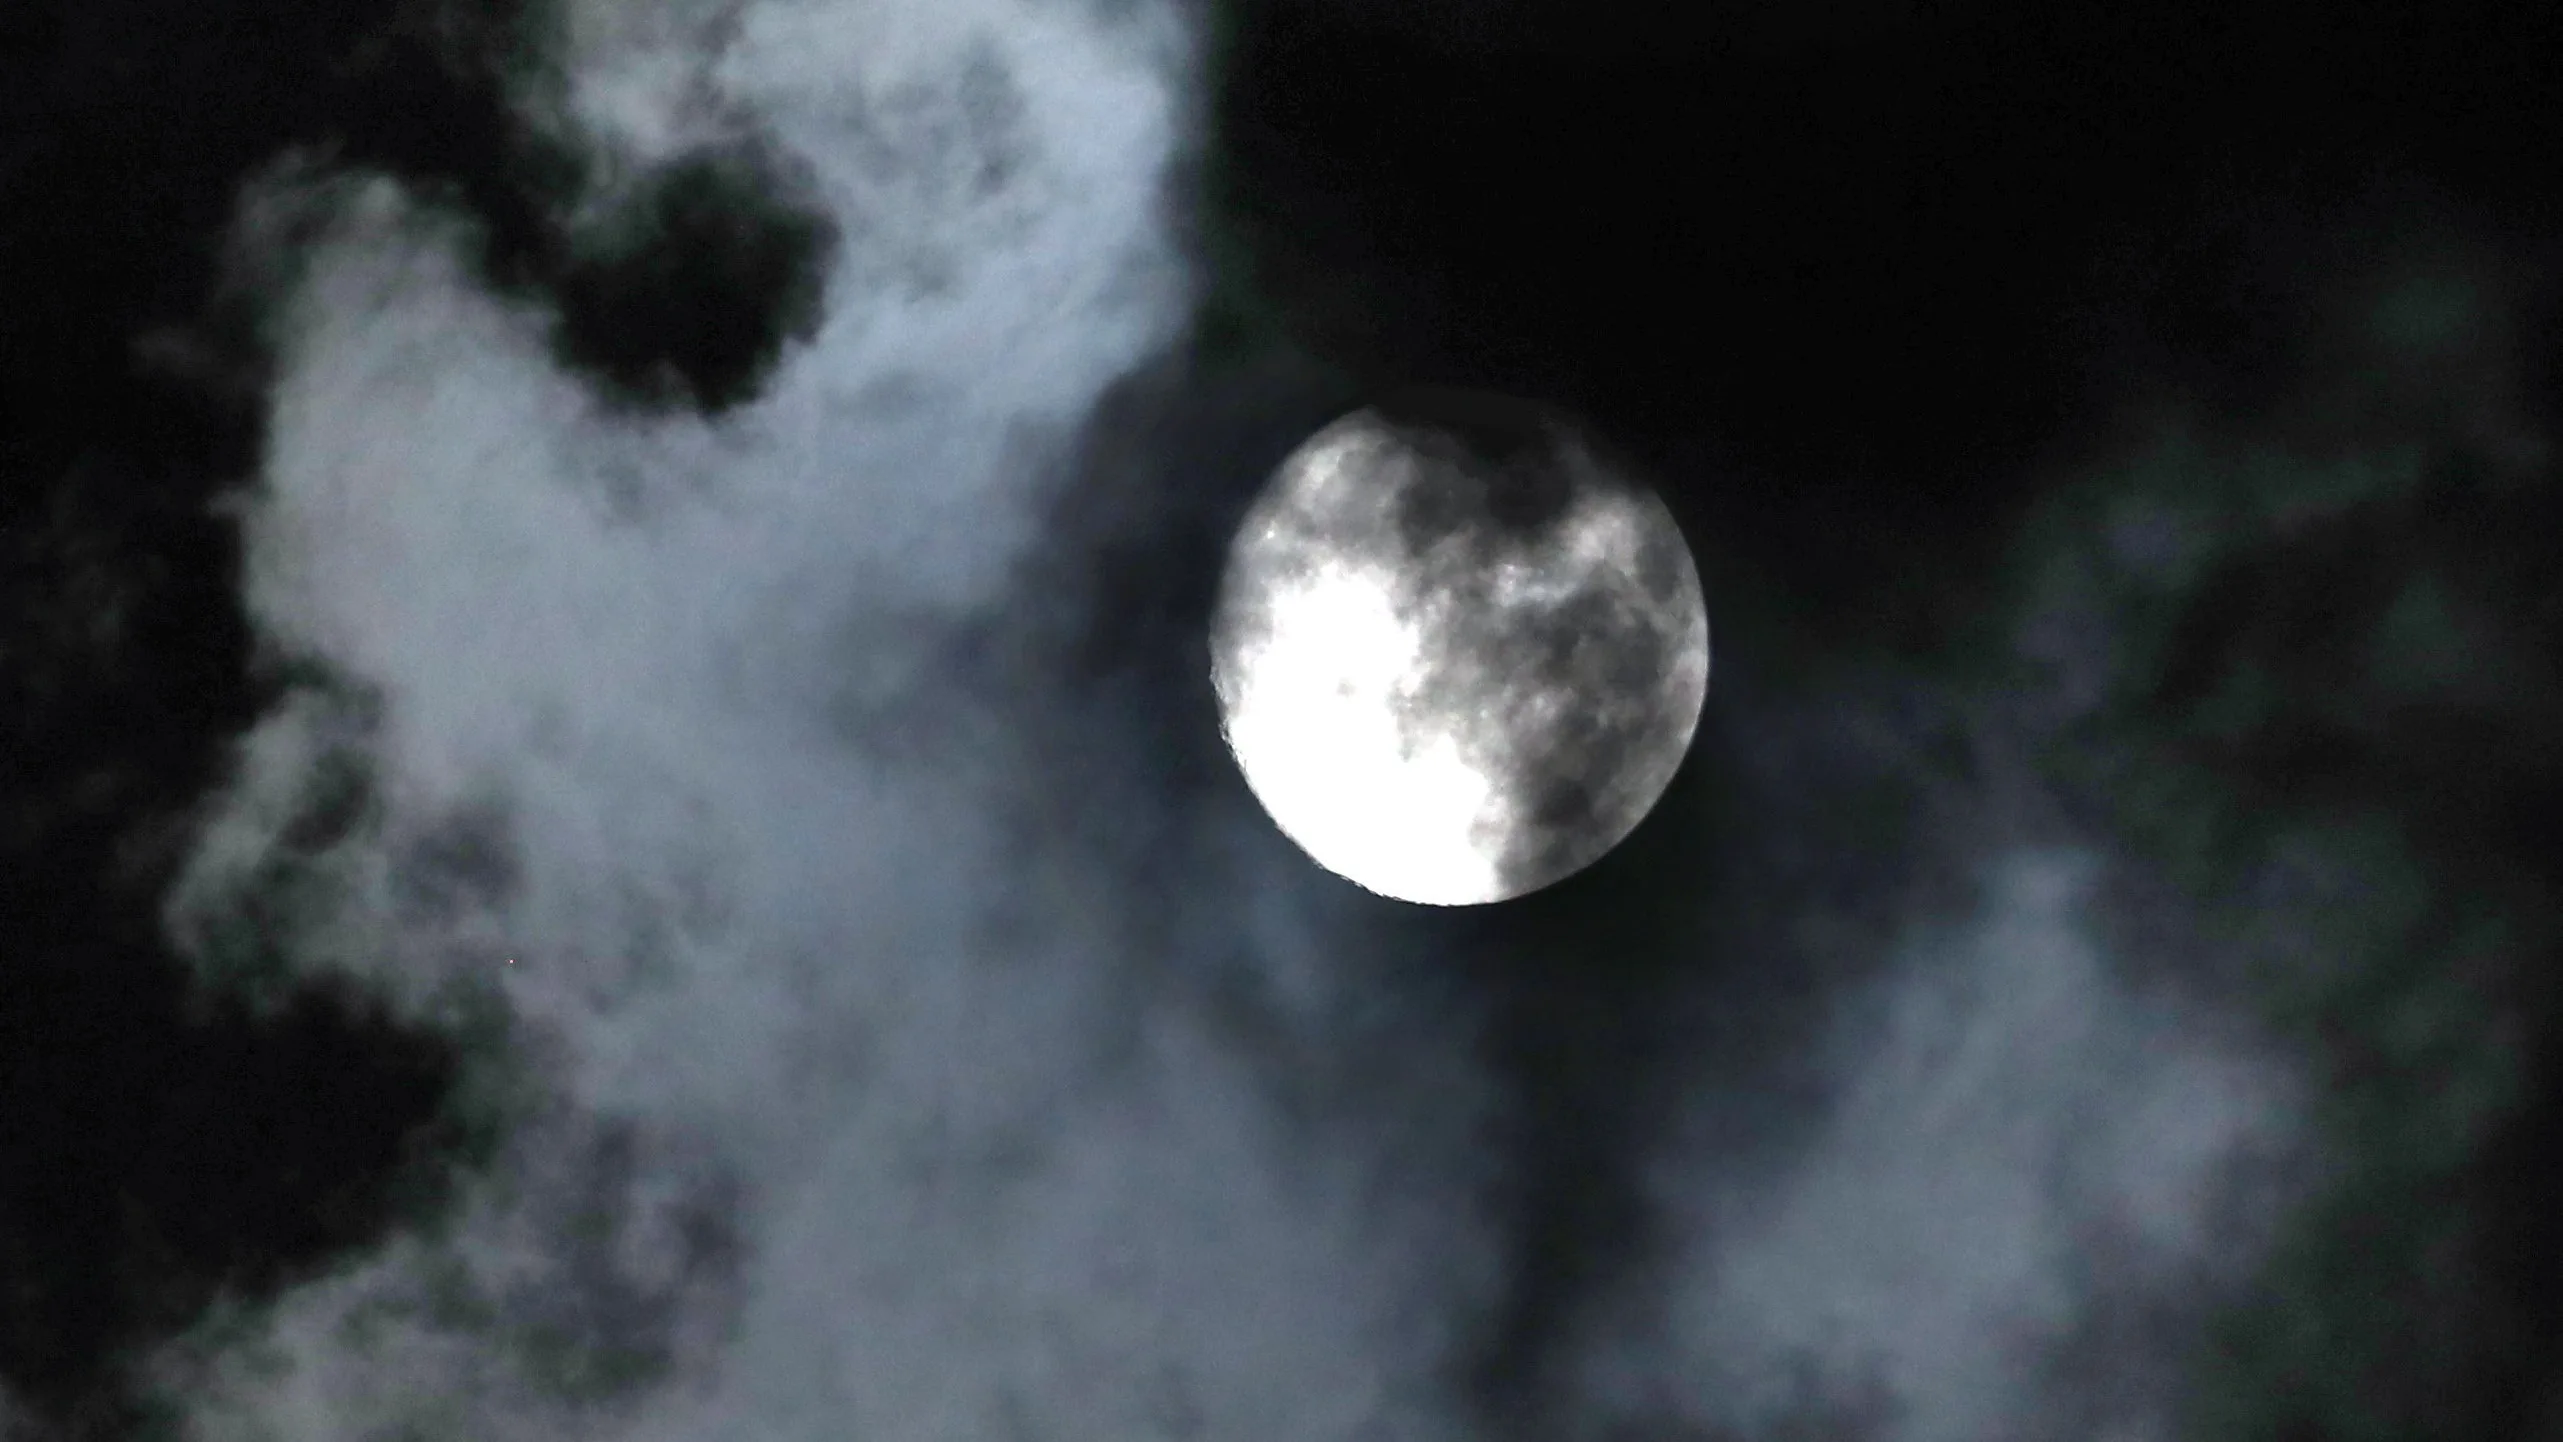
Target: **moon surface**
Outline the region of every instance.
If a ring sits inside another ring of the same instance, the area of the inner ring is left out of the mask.
[[[1710,647],[1703,591],[1693,557],[1664,503],[1552,408],[1476,392],[1424,391],[1345,416],[1305,441],[1280,466],[1233,538],[1212,623],[1211,666],[1225,737],[1250,788],[1280,829],[1320,865],[1380,895],[1426,905],[1473,905],[1515,898],[1576,874],[1618,845],[1657,803],[1690,745],[1706,696]]]

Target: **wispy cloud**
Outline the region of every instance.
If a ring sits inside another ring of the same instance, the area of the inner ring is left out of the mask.
[[[2100,1435],[2168,1425],[2176,1393],[2179,1335],[2139,1352],[2123,1337],[2102,1376],[2068,1362],[2075,1341],[2130,1311],[2178,1298],[2193,1331],[2214,1296],[2199,1286],[2206,1259],[2248,1254],[2226,1201],[2235,1162],[2291,1139],[2296,1086],[2288,1071],[2167,997],[2141,992],[2098,941],[2086,916],[2104,861],[2091,851],[2023,844],[1986,853],[1975,914],[1906,934],[1882,968],[1832,1001],[1818,1034],[1825,1095],[1776,1163],[1742,1169],[1713,1154],[1677,1148],[1659,1168],[1660,1200],[1682,1237],[1667,1268],[1632,1305],[1621,1342],[1598,1349],[1588,1384],[1602,1409],[1641,1419],[1668,1415],[1751,1437],[1806,1427],[1905,1442]]]
[[[1033,0],[768,0],[742,5],[573,8],[563,124],[602,147],[601,194],[748,133],[792,158],[836,229],[824,309],[756,399],[711,421],[610,408],[557,365],[543,315],[474,281],[463,222],[385,180],[289,169],[248,197],[242,228],[252,250],[325,221],[271,306],[281,351],[265,471],[244,501],[248,605],[269,644],[316,674],[252,736],[170,919],[220,971],[219,931],[297,849],[316,885],[287,923],[296,966],[351,974],[469,1041],[506,1132],[451,1216],[257,1311],[219,1313],[160,1361],[169,1394],[205,1441],[364,1437],[1429,1439],[1466,1433],[1452,1366],[1505,1286],[1501,1229],[1479,1128],[1517,1080],[1481,1068],[1464,1007],[1377,1021],[1425,941],[1300,863],[1232,786],[1201,795],[1135,756],[1071,783],[1057,758],[1150,745],[1077,699],[1033,645],[994,694],[953,658],[987,628],[1062,636],[1050,516],[1108,390],[1175,343],[1194,282],[1163,197],[1192,104],[1182,28],[1147,6],[1083,11]],[[1797,1145],[1742,1165],[1675,1116],[1654,1151],[1651,1187],[1669,1258],[1574,1336],[1558,1425],[1765,1428],[1808,1374],[1821,1394],[1873,1378],[1894,1401],[1877,1424],[1915,1442],[2041,1434],[2058,1414],[2037,1360],[2195,1260],[2218,1167],[2269,1131],[2283,1088],[2257,1062],[2197,1038],[2119,976],[2078,909],[2095,862],[2071,843],[1950,835],[1988,880],[1979,918],[1897,937],[1867,981],[1827,1000],[1826,1093]],[[1141,815],[1201,842],[1145,865],[1047,823],[1064,808]],[[297,841],[318,789],[352,791],[337,830]]]
[[[962,626],[1058,601],[1016,588],[1079,425],[1104,389],[1175,337],[1191,282],[1160,208],[1182,77],[1176,31],[1038,5],[768,4],[652,25],[597,9],[574,27],[572,109],[637,174],[743,114],[807,167],[842,232],[822,322],[757,400],[714,422],[602,410],[546,353],[541,316],[492,298],[468,278],[459,223],[381,180],[297,175],[251,199],[249,243],[282,212],[329,218],[276,314],[284,349],[266,471],[246,506],[249,606],[270,643],[332,677],[267,720],[172,916],[195,937],[253,888],[325,761],[349,757],[370,779],[361,818],[314,863],[332,892],[294,939],[302,966],[353,970],[423,1014],[495,987],[515,1020],[492,1074],[523,1068],[535,1095],[453,1221],[290,1295],[271,1315],[217,1318],[165,1361],[198,1436],[944,1437],[974,1435],[1426,1436],[1438,1430],[1427,1385],[1452,1291],[1475,1273],[1464,1196],[1387,1148],[1293,1129],[1245,1050],[1215,1042],[1179,987],[1130,985],[1164,951],[1252,969],[1363,964],[1275,850],[1204,854],[1178,884],[1302,913],[1258,934],[1233,909],[1160,907],[1142,882],[1042,839],[1046,785],[1021,731],[1069,713],[986,715],[942,659]],[[892,706],[941,717],[931,761],[900,760],[873,724]],[[1188,798],[1136,788],[1088,803],[1164,812]]]

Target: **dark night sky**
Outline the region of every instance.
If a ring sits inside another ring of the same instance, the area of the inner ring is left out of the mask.
[[[1471,1438],[1583,1441],[2563,1438],[2563,1038],[2556,990],[2563,783],[2563,19],[2531,4],[1652,5],[1526,0],[433,0],[375,5],[24,1],[0,13],[0,1438]],[[1657,482],[1700,558],[1718,652],[1700,737],[1658,812],[1602,864],[1516,903],[1426,914],[1354,891],[1273,835],[1219,745],[1202,635],[1229,529],[1283,453],[1348,406],[1413,383],[1490,387],[1570,407]]]

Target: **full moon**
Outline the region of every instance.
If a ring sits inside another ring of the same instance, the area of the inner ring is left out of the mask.
[[[1692,742],[1709,675],[1708,624],[1699,573],[1664,502],[1556,410],[1473,392],[1430,391],[1355,412],[1319,431],[1288,456],[1247,514],[1231,546],[1211,628],[1211,670],[1226,739],[1250,788],[1280,830],[1320,865],[1383,897],[1456,907],[1511,899],[1566,879],[1619,845],[1657,803]]]

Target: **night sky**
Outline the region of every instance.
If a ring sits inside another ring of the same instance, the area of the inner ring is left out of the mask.
[[[2563,16],[2529,4],[1641,4],[1631,0],[20,0],[0,10],[0,1440],[751,1442],[2359,1442],[2563,1434]],[[1716,653],[1700,733],[1665,799],[1619,850],[1558,886],[1487,908],[1409,908],[1323,872],[1272,829],[1220,742],[1206,631],[1229,533],[1283,455],[1345,410],[1416,385],[1488,388],[1567,408],[1660,489],[1699,559]]]

